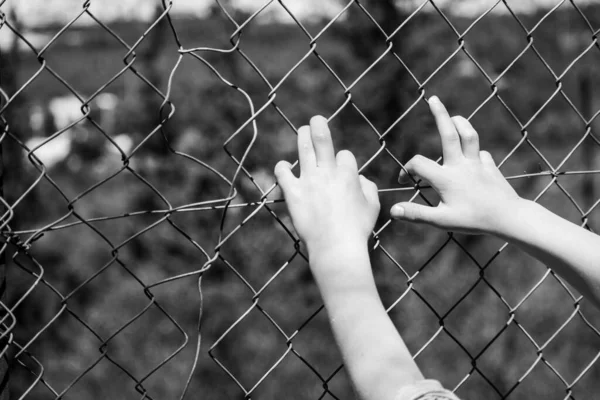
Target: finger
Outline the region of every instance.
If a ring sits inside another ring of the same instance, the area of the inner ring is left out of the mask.
[[[316,159],[314,150],[309,126],[302,126],[298,131],[298,148],[299,160],[301,169],[301,173],[316,168]]]
[[[354,172],[358,173],[358,168],[356,159],[351,151],[345,150],[341,150],[343,151],[338,152],[336,158],[337,165],[341,167],[345,167],[349,169]]]
[[[420,155],[416,155],[408,162],[404,165],[404,169],[400,173],[398,180],[399,183],[406,183],[411,181],[410,177],[416,180],[423,180],[434,185],[439,182],[439,178],[442,172],[442,167],[434,161]]]
[[[331,167],[335,166],[335,157],[333,143],[327,121],[323,116],[316,116],[310,119],[310,124],[312,141],[316,158],[316,165],[319,167]]]
[[[484,165],[487,165],[495,167],[497,165],[496,164],[493,158],[489,152],[485,151],[480,151],[479,155],[481,160]]]
[[[433,207],[425,206],[414,203],[403,202],[395,204],[390,211],[392,218],[417,223],[424,223],[436,226],[439,226],[443,224],[443,214],[439,207]]]
[[[359,178],[362,190],[368,202],[371,204],[379,206],[380,203],[379,198],[377,185],[362,175],[360,175]]]
[[[283,191],[285,196],[286,192],[290,190],[291,186],[294,184],[297,179],[291,170],[293,166],[289,162],[285,161],[281,161],[276,164],[274,171],[275,176],[279,185]]]
[[[430,108],[435,120],[441,138],[444,162],[452,162],[460,159],[462,152],[460,145],[460,139],[457,131],[445,107],[439,99],[435,95],[429,99]]]
[[[479,154],[480,148],[478,135],[476,131],[468,120],[460,116],[457,116],[452,118],[454,124],[459,135],[463,154],[466,158],[475,159],[479,160]]]

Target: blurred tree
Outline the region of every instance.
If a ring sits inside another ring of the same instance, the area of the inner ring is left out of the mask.
[[[17,191],[20,192],[19,176],[20,154],[19,147],[15,141],[8,139],[12,136],[23,139],[21,133],[23,112],[22,97],[14,100],[0,116],[0,132],[9,134],[0,142],[0,196],[10,204],[14,202]],[[17,92],[17,75],[19,58],[18,49],[18,39],[16,34],[6,54],[0,46],[0,88],[9,98]],[[0,400],[5,400],[9,399],[10,363],[9,354],[5,353],[0,360]],[[6,280],[8,266],[7,247],[0,255],[0,301],[7,303],[8,297]],[[13,8],[8,18],[13,28],[19,30],[20,24]],[[0,95],[0,109],[6,106],[4,97]],[[0,214],[4,214],[8,210],[0,206]],[[14,225],[19,223],[14,218],[11,226],[14,230]],[[2,349],[8,343],[0,343]],[[8,26],[3,29],[8,30]]]
[[[344,25],[352,53],[352,63],[357,63],[362,71],[372,64],[385,50],[389,46],[386,42],[390,35],[395,32],[406,17],[405,11],[398,7],[395,0],[367,0],[359,2],[365,10],[357,6],[351,7],[349,11],[349,23]],[[380,61],[385,67],[376,70],[383,73],[375,74],[371,73],[364,78],[374,82],[367,85],[361,85],[363,93],[359,93],[359,97],[369,98],[361,108],[366,115],[382,133],[386,131],[393,125],[406,109],[409,104],[405,94],[409,91],[404,90],[409,77],[406,70],[391,54]],[[386,138],[387,148],[394,148],[394,154],[404,162],[409,155],[414,154],[416,145],[414,138],[407,135],[398,134],[407,121],[401,121]],[[406,52],[406,42],[411,40],[410,25],[405,25],[400,33],[391,39],[392,51],[403,59],[410,57]],[[377,22],[378,26],[372,21],[369,15]]]
[[[418,150],[417,136],[410,134],[415,123],[408,118],[414,118],[414,112],[399,122],[398,120],[416,98],[414,90],[408,90],[410,76],[402,64],[390,53],[385,56],[361,81],[352,91],[360,109],[381,134],[388,132],[384,140],[387,149],[401,162],[407,162]],[[389,39],[407,17],[405,9],[398,6],[396,0],[367,0],[359,2],[362,8],[355,4],[349,9],[349,21],[342,26],[342,40],[348,44],[350,50],[349,61],[346,66],[353,69],[351,76],[355,77],[368,68],[385,52],[391,43],[392,47],[391,51],[404,60],[410,59],[416,66],[418,62],[412,59],[410,43],[413,39],[412,30],[416,24],[407,24],[399,32]],[[395,161],[384,153],[376,162],[371,164],[365,173],[376,181],[380,187],[389,187],[397,185],[395,181],[399,168]],[[353,141],[365,136],[365,132],[355,131],[368,129],[360,116],[347,107],[343,118],[344,132],[354,132],[345,138],[349,143],[343,147],[351,147]],[[391,204],[382,196],[382,211],[377,226],[381,226],[389,218],[386,210]],[[382,257],[375,263],[385,263]],[[369,133],[369,140],[374,141],[373,136]],[[362,157],[371,156],[363,153]]]
[[[161,18],[157,24],[148,34],[146,39],[142,44],[137,53],[139,66],[139,71],[148,82],[139,81],[138,93],[129,101],[133,103],[125,106],[132,109],[136,112],[129,112],[128,116],[134,116],[133,126],[129,128],[139,136],[138,141],[144,138],[157,127],[169,112],[168,105],[161,114],[160,109],[163,99],[156,91],[156,89],[163,91],[164,68],[161,67],[161,57],[165,52],[166,39],[171,36],[169,32],[169,25],[166,17],[160,18],[165,11],[162,5],[157,4],[151,19],[153,23]],[[144,150],[154,154],[166,154],[168,148],[164,144],[160,132],[155,132],[153,136],[144,146]],[[135,64],[134,69],[138,70]]]
[[[249,118],[248,105],[239,93],[212,76],[197,74],[207,69],[199,63],[191,63],[193,70],[180,69],[174,90],[177,126],[196,129],[185,142],[177,132],[176,149],[198,157],[229,177],[235,164],[222,150],[223,141]],[[46,233],[32,248],[46,271],[45,277],[64,293],[95,273],[111,252],[91,229],[74,227]],[[294,250],[268,213],[261,211],[222,246],[222,256],[256,287],[264,285]],[[140,235],[119,250],[119,258],[146,282],[197,269],[205,259],[166,222]],[[223,197],[226,185],[207,170],[174,155],[160,157],[164,142],[159,132],[146,147],[158,146],[147,158],[155,166],[139,170],[176,205]],[[417,94],[402,66],[389,55],[351,91],[370,121],[383,133],[411,103],[404,93]],[[329,62],[328,49],[334,49],[338,58],[332,67],[342,78],[358,76],[385,51],[386,37],[355,3],[348,21],[339,24],[342,36],[323,35],[318,48]],[[119,319],[138,312],[136,299],[142,290],[115,264],[67,303],[84,319],[103,325],[117,324]],[[84,369],[76,367],[98,351],[90,336],[61,320],[51,325],[30,350],[48,367],[47,381],[63,388]],[[293,332],[317,308],[318,294],[307,278],[309,270],[296,259],[261,295],[260,303],[286,331]],[[206,302],[203,330],[205,342],[210,345],[253,303],[253,293],[220,261],[207,274],[204,286]],[[231,331],[217,355],[245,383],[254,382],[272,357],[281,355],[281,342],[250,318]],[[279,91],[277,100],[294,123],[316,111],[337,109],[339,87],[315,56],[312,68],[299,69]],[[455,43],[453,35],[446,35],[435,12],[422,12],[394,38],[393,47],[419,77],[430,71]],[[306,38],[293,32],[297,27],[288,24],[260,26],[250,23],[242,36],[242,48],[255,62],[268,53],[278,57],[268,59],[267,79],[275,81],[289,71],[288,58],[305,55]],[[140,181],[126,173],[96,189],[77,204],[77,209],[105,215],[119,214],[123,210],[149,210],[164,208]],[[415,282],[425,298],[450,304],[463,288],[463,272],[476,279],[473,265],[456,247],[449,247]],[[154,353],[168,349],[174,334],[167,329],[157,337],[161,325],[155,317],[136,321],[111,344],[111,352],[143,369],[153,364]],[[512,17],[489,15],[485,31],[466,38],[477,50],[476,59],[510,61],[516,53],[509,51],[526,37],[508,23]],[[296,399],[317,398],[323,386],[303,364],[286,358],[258,388]],[[444,233],[402,225],[410,233],[397,237],[399,223],[387,229],[381,239],[395,243],[387,247],[408,270],[422,265]],[[268,136],[282,131],[281,136],[294,137],[276,112],[259,118],[260,136],[245,166],[257,177],[256,171],[270,171],[276,159],[296,156]],[[484,295],[469,294],[471,304],[450,314],[469,334],[463,343],[486,339],[485,333],[506,322]],[[135,383],[119,381],[116,366],[97,366],[66,395],[75,398],[125,398]],[[328,329],[325,319],[310,322],[294,340],[294,346],[321,374],[340,357],[331,343],[324,340]],[[158,86],[163,85],[172,65],[164,61],[167,51],[178,52],[158,25],[143,42],[135,67]],[[167,310],[178,312],[177,319],[193,334],[197,316],[197,293],[193,276],[153,291]],[[236,52],[223,55],[202,54],[230,81],[264,103],[266,86]],[[137,84],[124,105],[126,115],[148,124],[138,134],[147,135],[156,125],[161,97],[130,73],[124,77]],[[207,357],[204,346],[194,383],[207,399],[232,397],[240,393],[238,386]],[[461,354],[452,343],[435,340],[436,353],[420,357],[428,376],[439,377],[453,385],[462,377]],[[218,210],[173,215],[174,221],[210,253],[221,227]],[[188,19],[175,22],[183,36],[210,41],[227,37],[234,27],[216,4],[210,21]],[[538,64],[524,62],[514,77],[512,109],[521,109],[548,99],[534,81],[539,72]],[[54,60],[58,67],[78,70],[69,81],[79,88],[86,82],[97,88],[104,78],[89,73],[92,47],[73,48]],[[37,288],[18,316],[19,336],[28,340],[55,309]],[[494,101],[479,113],[486,120],[487,140],[498,140],[495,155],[508,153],[516,139],[506,133],[511,120]],[[150,391],[154,398],[177,398],[188,364],[179,356],[159,370]],[[419,145],[408,124],[416,125],[412,112],[386,139],[388,148],[404,162],[411,157],[417,144],[426,152],[437,137],[431,130],[431,141]],[[495,274],[508,282],[502,293],[526,294],[532,283],[511,267],[522,264],[532,274],[531,262],[510,253],[510,246],[493,265],[510,267]],[[453,68],[443,68],[439,78],[448,83],[437,89],[443,99],[469,99],[477,105],[490,94],[488,86],[464,85],[456,80]],[[428,338],[424,321],[432,316],[428,309],[411,304],[410,295],[398,306],[406,311],[395,318],[411,318],[411,324],[403,324],[411,350]],[[527,362],[522,341],[490,348],[496,352],[488,374],[494,379]],[[333,122],[344,126],[342,140],[355,145],[357,157],[371,156],[373,146],[362,148],[357,143],[377,140],[356,121],[357,114],[347,111]],[[75,174],[66,168],[51,170],[51,174],[68,193],[78,193],[98,178],[90,174],[95,163],[84,157],[82,172]],[[364,0],[360,1],[389,36],[406,16],[389,1]],[[96,224],[112,238],[132,237],[157,219],[152,214]],[[67,210],[64,203],[52,204],[47,186],[34,203],[29,202],[18,214],[20,218],[56,219]],[[537,304],[521,311],[523,321],[534,315],[560,325],[554,310],[568,301],[540,296]],[[24,57],[17,69],[8,67],[2,54],[1,71],[10,69],[10,77],[21,73],[21,80],[2,81],[14,90],[39,66],[35,57]],[[389,273],[375,265],[383,289],[388,305],[405,281],[395,269]],[[366,173],[383,183],[393,181],[399,168],[383,154]],[[541,25],[535,46],[553,48],[552,38],[561,24]],[[223,231],[228,234],[252,209],[231,209]],[[245,130],[228,147],[238,158],[251,135]],[[49,82],[39,78],[35,101],[45,102],[50,98]],[[539,141],[545,155],[566,152],[553,140]],[[469,378],[460,397],[485,395]],[[573,132],[564,108],[556,112],[562,132]],[[131,22],[125,25],[133,41],[148,24]],[[257,200],[258,192],[250,185],[239,184],[246,201]],[[523,164],[537,158],[531,151],[510,158]],[[569,208],[564,196],[550,199],[555,210]],[[575,351],[567,351],[575,361],[587,350],[579,339]],[[123,49],[117,46],[105,50],[108,58],[119,60]],[[484,243],[477,254],[486,257],[498,248]],[[240,24],[246,19],[226,2],[222,2]],[[10,117],[11,133],[28,119]],[[528,388],[519,387],[524,398],[535,393],[535,385]],[[47,398],[40,384],[30,398]],[[15,168],[12,185],[25,181]],[[524,181],[531,193],[538,190],[531,180]],[[23,285],[13,285],[9,291],[17,293]],[[294,364],[304,369],[295,377]],[[17,395],[25,385],[15,383]],[[193,341],[184,353],[193,353]],[[486,318],[476,315],[479,306]],[[25,125],[18,136],[28,134]],[[16,148],[15,158],[24,153]]]
[[[6,126],[0,126],[1,131],[5,131],[9,134],[2,142],[2,164],[7,167],[4,172],[3,177],[4,192],[5,198],[9,203],[13,203],[23,192],[27,184],[27,180],[23,178],[22,161],[22,149],[15,139],[25,142],[30,135],[27,125],[28,117],[27,100],[26,93],[24,92],[13,99],[11,103],[2,114],[0,124],[6,122]],[[13,40],[6,52],[0,47],[0,85],[7,96],[11,97],[18,91],[20,79],[18,74],[20,67],[19,40],[17,36],[13,34]],[[15,31],[22,31],[22,26],[13,7],[7,20]],[[11,225],[14,230],[19,225],[22,217],[35,217],[35,215],[22,215],[16,214],[13,219]],[[31,195],[26,201],[31,201]],[[1,108],[6,104],[0,103]],[[8,26],[3,29],[8,30]],[[0,98],[0,102],[4,100]]]

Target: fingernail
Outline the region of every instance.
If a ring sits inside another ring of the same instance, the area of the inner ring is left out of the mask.
[[[315,115],[317,116],[313,116],[310,121],[310,124],[317,125],[328,125],[328,120],[324,117],[320,115]]]
[[[433,97],[430,97],[428,101],[429,101],[430,104],[439,104],[441,103],[440,99],[436,96],[431,96]]]
[[[398,205],[394,205],[391,210],[391,213],[392,217],[400,217],[404,216],[405,211],[404,208]]]

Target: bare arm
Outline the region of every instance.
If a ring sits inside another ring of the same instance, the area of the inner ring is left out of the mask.
[[[542,206],[531,201],[523,200],[514,205],[513,211],[507,215],[505,223],[501,225],[498,235],[505,240],[521,247],[530,254],[547,265],[575,287],[586,298],[593,302],[596,306],[600,308],[600,236],[582,228],[554,214]]]
[[[351,379],[361,400],[394,400],[402,387],[424,378],[384,309],[375,286],[367,248],[367,240],[373,229],[380,209],[376,185],[358,174],[356,160],[350,152],[343,151],[335,155],[329,130],[325,118],[316,117],[311,120],[311,125],[299,129],[298,143],[301,177],[294,177],[288,162],[279,162],[274,171],[284,194],[296,231],[308,248],[310,267],[322,295],[335,337]]]
[[[399,203],[392,208],[392,216],[399,219],[430,224],[448,230],[470,233],[485,233],[500,237],[522,248],[554,270],[597,306],[600,307],[600,237],[552,213],[540,205],[520,198],[499,171],[489,153],[479,150],[478,134],[468,121],[461,117],[450,117],[442,103],[435,97],[429,100],[442,139],[444,166],[418,155],[406,164],[406,169],[414,178],[426,180],[439,194],[442,202],[436,207],[427,207],[411,203]],[[408,175],[404,170],[400,175],[400,180],[407,181]]]
[[[353,244],[348,243],[338,252],[312,253],[310,257],[312,269],[324,301],[335,338],[356,391],[360,399],[372,399],[393,400],[401,388],[424,379],[421,373],[382,305],[374,282],[367,250],[366,242]]]

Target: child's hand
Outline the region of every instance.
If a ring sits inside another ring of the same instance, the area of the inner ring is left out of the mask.
[[[377,188],[375,184],[362,176],[358,175],[357,163],[352,153],[348,151],[341,151],[335,156],[332,140],[326,119],[322,117],[312,117],[309,126],[300,127],[298,134],[298,148],[300,167],[300,178],[295,177],[288,162],[282,161],[275,166],[275,176],[283,191],[294,226],[300,238],[306,245],[310,254],[334,248],[339,250],[341,246],[366,244],[375,224],[380,208]]]
[[[450,117],[444,106],[436,96],[428,100],[442,140],[444,166],[440,165],[430,159],[417,155],[404,166],[413,177],[429,183],[440,195],[441,201],[437,207],[429,207],[411,203],[398,203],[391,210],[392,217],[414,222],[426,223],[448,230],[469,233],[486,233],[497,234],[501,228],[504,218],[519,201],[520,197],[502,175],[488,152],[480,151],[478,134],[467,120],[461,117]],[[404,169],[400,174],[399,182],[410,181]]]

